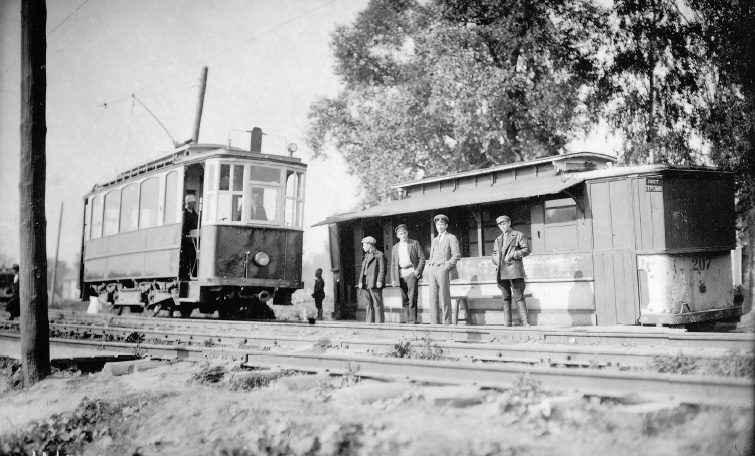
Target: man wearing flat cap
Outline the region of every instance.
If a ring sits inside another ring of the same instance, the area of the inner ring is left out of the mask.
[[[417,322],[417,285],[423,271],[425,263],[425,257],[419,242],[408,238],[409,233],[406,224],[399,224],[395,230],[399,242],[393,246],[391,258],[391,274],[393,287],[399,286],[401,290],[404,318],[404,322],[412,324]]]
[[[430,293],[429,300],[431,319],[431,323],[441,323],[440,307],[442,304],[442,324],[451,324],[451,313],[450,280],[457,278],[456,264],[461,257],[458,239],[454,235],[447,232],[448,222],[448,217],[442,214],[434,216],[435,226],[438,234],[433,241],[429,258],[427,262],[428,278],[430,285]]]
[[[179,268],[179,275],[182,280],[187,280],[192,274],[196,258],[196,250],[192,239],[190,235],[192,230],[196,230],[198,226],[198,215],[195,211],[196,197],[192,194],[185,195],[185,206],[183,210],[182,240],[181,245],[181,252]]]
[[[372,236],[368,236],[361,240],[364,253],[360,275],[359,293],[362,297],[366,310],[366,322],[371,323],[377,322],[384,323],[384,310],[382,294],[382,289],[385,283],[386,267],[386,260],[384,254],[376,249],[376,240]]]
[[[504,304],[504,320],[505,326],[512,326],[512,296],[516,303],[519,313],[521,324],[526,327],[530,327],[524,295],[525,287],[525,273],[522,258],[530,254],[526,237],[523,233],[511,229],[511,219],[507,216],[503,215],[495,219],[502,234],[494,241],[494,250],[492,256],[493,263],[497,266],[497,280],[498,286],[502,293]]]

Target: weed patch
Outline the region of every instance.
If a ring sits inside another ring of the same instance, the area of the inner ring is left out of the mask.
[[[744,377],[751,378],[755,377],[755,352],[742,352],[735,350],[728,350],[721,359],[709,359],[690,356],[679,353],[673,356],[656,356],[650,366],[650,369],[659,373],[664,373],[690,375],[701,375],[731,377]]]
[[[24,430],[13,434],[0,436],[0,454],[81,454],[84,447],[88,444],[107,436],[113,438],[117,437],[117,426],[123,423],[123,403],[110,403],[99,400],[92,400],[84,398],[78,408],[71,413],[57,414],[52,416],[46,420],[32,423]],[[144,402],[136,406],[138,410],[148,404]]]
[[[443,349],[438,346],[432,339],[428,337],[414,340],[414,344],[409,340],[403,339],[394,345],[392,351],[388,352],[387,356],[393,358],[419,359],[428,360],[441,360],[446,359],[443,354]]]

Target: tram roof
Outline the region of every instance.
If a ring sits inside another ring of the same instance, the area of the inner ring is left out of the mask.
[[[476,188],[439,193],[383,202],[377,205],[331,216],[313,225],[318,226],[366,218],[381,217],[454,207],[469,206],[498,202],[521,200],[533,197],[557,194],[586,181],[609,178],[670,171],[691,172],[722,172],[718,169],[706,167],[687,167],[657,164],[622,167],[613,167],[599,170],[567,173],[519,180],[487,187],[483,190]]]
[[[291,164],[306,167],[306,164],[302,163],[301,158],[281,155],[265,154],[219,144],[189,144],[177,148],[173,151],[165,154],[158,158],[147,161],[117,174],[116,178],[96,184],[87,196],[101,188],[110,186],[153,171],[175,165],[206,159],[216,155],[232,158],[251,158]]]

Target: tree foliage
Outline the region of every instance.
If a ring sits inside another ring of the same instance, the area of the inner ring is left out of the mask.
[[[373,199],[388,196],[390,185],[401,181],[534,158],[559,153],[575,132],[586,129],[598,114],[584,103],[600,74],[597,57],[605,32],[605,11],[581,0],[557,1],[516,0],[504,3],[491,0],[436,0],[422,3],[412,0],[373,0],[352,26],[340,26],[334,34],[332,46],[336,61],[336,71],[345,86],[335,98],[321,98],[312,105],[309,144],[318,156],[332,147],[345,157],[351,171],[359,176]]]
[[[676,0],[616,0],[611,15],[610,42],[604,72],[596,91],[596,102],[604,107],[604,118],[612,129],[622,135],[623,143],[620,159],[625,163],[663,162],[678,164],[694,164],[700,149],[692,142],[700,138],[698,131],[700,122],[694,108],[703,102],[706,71],[705,49],[701,34],[701,23],[685,19]]]

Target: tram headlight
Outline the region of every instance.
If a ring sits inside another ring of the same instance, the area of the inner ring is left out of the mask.
[[[258,252],[253,258],[254,262],[258,265],[261,266],[265,266],[269,264],[270,259],[269,255],[264,252]]]

